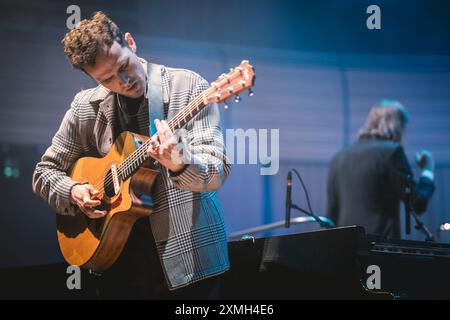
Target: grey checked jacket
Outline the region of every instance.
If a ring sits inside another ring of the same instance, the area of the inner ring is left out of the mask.
[[[198,161],[189,165],[181,174],[174,176],[165,167],[155,181],[153,200],[156,204],[155,212],[149,218],[157,249],[169,289],[174,289],[208,277],[222,273],[229,269],[226,233],[220,204],[216,190],[223,184],[232,167],[226,157],[220,125],[218,106],[213,104],[199,113],[196,118],[184,127],[188,132],[189,147]],[[46,151],[34,171],[32,185],[33,191],[43,198],[60,214],[74,214],[78,208],[70,203],[70,191],[75,182],[66,174],[78,158],[86,156],[103,156],[108,153],[116,136],[120,133],[116,127],[117,95],[105,88],[99,86],[78,92],[66,113],[58,130],[52,140],[52,144]],[[174,117],[179,111],[208,87],[207,81],[197,74],[188,70],[162,67],[164,113],[167,119]],[[141,132],[149,132],[148,107],[146,112],[138,121]]]

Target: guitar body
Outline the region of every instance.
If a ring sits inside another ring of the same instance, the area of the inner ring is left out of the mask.
[[[111,166],[121,164],[125,159],[139,148],[140,144],[149,138],[134,133],[123,132],[116,140],[108,154],[104,158],[85,157],[78,160],[71,169],[69,176],[75,181],[82,183],[89,183],[101,192],[96,198],[103,202],[99,209],[107,211],[106,217],[98,219],[91,219],[79,210],[75,216],[57,215],[57,233],[61,251],[66,261],[70,264],[97,271],[103,271],[112,265],[120,254],[127,240],[135,221],[139,218],[149,216],[152,212],[151,191],[153,183],[159,171],[151,167],[149,159],[134,172],[132,176],[119,182],[118,189],[105,188],[105,181],[108,173],[111,174]]]

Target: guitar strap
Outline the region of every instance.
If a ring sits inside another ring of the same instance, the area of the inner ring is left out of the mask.
[[[147,98],[149,111],[150,135],[151,136],[157,132],[154,122],[155,119],[163,119],[164,115],[163,94],[161,65],[151,63],[147,63]]]

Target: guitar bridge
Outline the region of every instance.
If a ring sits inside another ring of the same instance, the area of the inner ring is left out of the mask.
[[[117,171],[117,167],[116,164],[113,164],[111,167],[111,174],[113,183],[114,193],[116,196],[120,191],[120,186],[119,179]]]

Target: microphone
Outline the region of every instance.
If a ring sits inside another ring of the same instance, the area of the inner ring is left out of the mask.
[[[290,215],[292,203],[291,199],[292,187],[292,173],[293,172],[289,171],[287,177],[287,184],[286,197],[286,201],[285,208],[286,206],[285,217],[285,227],[288,228],[290,227]]]

